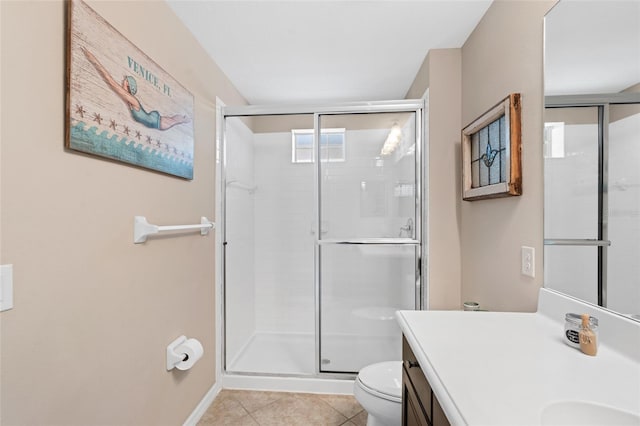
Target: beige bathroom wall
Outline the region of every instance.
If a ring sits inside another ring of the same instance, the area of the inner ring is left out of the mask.
[[[461,103],[461,49],[436,49],[429,51],[406,96],[411,99],[420,98],[429,87],[429,101],[427,106],[428,122],[426,130],[428,134],[428,200],[427,220],[428,228],[428,302],[430,309],[460,309],[461,273],[461,220],[459,208],[460,186],[460,162],[459,158]]]
[[[5,425],[181,425],[215,382],[214,233],[202,238],[197,232],[177,237],[160,237],[135,246],[132,241],[134,215],[145,215],[151,223],[166,224],[198,223],[201,216],[215,217],[215,100],[218,95],[228,106],[246,103],[167,5],[160,1],[92,1],[87,3],[195,96],[195,178],[191,181],[64,150],[65,94],[65,39],[66,7],[63,1],[1,1],[1,181],[0,263],[14,265],[14,309],[1,313],[1,367],[0,424]],[[201,340],[206,354],[190,371],[165,371],[165,346],[182,334]]]
[[[466,126],[510,93],[519,92],[522,96],[522,160],[523,196],[467,202],[461,200],[462,224],[462,299],[478,301],[483,308],[499,311],[536,311],[538,289],[543,285],[543,161],[542,157],[543,67],[543,17],[556,1],[515,1],[495,0],[462,48],[462,126]],[[535,278],[520,275],[520,246],[533,246],[536,255]]]

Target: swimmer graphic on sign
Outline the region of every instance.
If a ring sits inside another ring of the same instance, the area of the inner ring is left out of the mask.
[[[189,116],[183,115],[161,116],[159,112],[154,110],[149,112],[145,111],[140,102],[135,96],[137,92],[137,83],[133,76],[125,76],[121,84],[118,84],[97,59],[94,55],[83,47],[81,49],[87,58],[100,74],[102,78],[119,97],[126,103],[130,110],[133,119],[147,127],[162,130],[166,130],[176,125],[190,122]]]
[[[66,148],[193,180],[194,150],[194,99],[191,93],[81,0],[71,0],[69,4],[68,59],[66,142]]]

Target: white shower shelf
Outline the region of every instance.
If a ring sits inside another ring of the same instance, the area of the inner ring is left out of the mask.
[[[253,194],[256,190],[256,186],[255,185],[251,185],[240,181],[234,180],[230,180],[232,181],[228,181],[226,185],[229,187],[233,187],[247,191],[249,194]]]
[[[145,216],[134,216],[134,243],[137,244],[146,242],[148,236],[150,235],[168,231],[179,231],[200,230],[201,235],[204,236],[208,234],[210,230],[215,229],[215,223],[211,222],[205,217],[201,217],[201,223],[192,225],[179,225],[161,226],[149,224]]]

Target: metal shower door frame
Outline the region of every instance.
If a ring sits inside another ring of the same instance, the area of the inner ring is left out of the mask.
[[[423,227],[423,214],[427,207],[423,195],[426,172],[423,165],[425,156],[423,120],[424,99],[412,100],[360,102],[336,104],[310,105],[221,106],[218,118],[220,129],[219,163],[221,168],[219,186],[221,205],[218,231],[220,235],[221,249],[220,276],[222,280],[220,294],[222,306],[222,323],[220,328],[222,367],[223,372],[227,373],[226,344],[226,206],[227,169],[226,146],[227,142],[226,119],[236,117],[314,114],[314,149],[319,160],[320,116],[327,115],[366,114],[383,113],[415,113],[416,138],[415,165],[415,239],[403,238],[366,238],[339,240],[320,240],[321,195],[319,177],[320,169],[320,161],[314,161],[314,216],[316,220],[314,259],[315,348],[315,375],[232,372],[239,375],[252,376],[339,378],[353,379],[354,374],[346,373],[321,372],[320,309],[321,304],[320,295],[321,286],[320,265],[320,246],[326,244],[387,244],[411,246],[415,247],[415,309],[424,309],[427,294],[425,287],[426,278],[422,273],[426,264],[426,227]]]
[[[422,124],[424,101],[418,101],[418,105],[407,105],[408,108],[388,110],[384,108],[349,108],[345,111],[319,112],[314,113],[314,146],[316,160],[321,158],[320,136],[322,127],[320,117],[327,116],[363,114],[390,113],[404,112],[409,113],[414,113],[416,146],[414,168],[414,180],[415,184],[414,199],[415,209],[414,214],[416,239],[406,238],[358,238],[336,239],[322,239],[321,227],[322,221],[322,196],[321,161],[314,161],[315,180],[314,184],[315,198],[315,222],[316,227],[315,232],[316,237],[315,246],[315,307],[316,329],[315,335],[316,343],[315,353],[316,357],[316,375],[339,375],[348,373],[322,372],[322,293],[321,258],[321,247],[335,245],[379,245],[410,246],[415,248],[415,274],[414,309],[421,309],[423,305],[421,267],[422,252],[421,248],[422,234]]]

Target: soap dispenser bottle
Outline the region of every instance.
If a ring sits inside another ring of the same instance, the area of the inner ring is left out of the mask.
[[[590,317],[588,314],[581,314],[582,325],[579,334],[580,349],[584,353],[591,356],[595,356],[597,352],[597,340],[596,335],[589,325]]]

